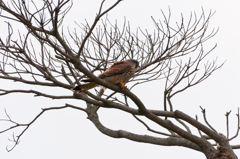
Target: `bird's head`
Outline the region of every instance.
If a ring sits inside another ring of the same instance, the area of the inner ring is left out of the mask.
[[[126,61],[130,62],[132,64],[136,70],[137,69],[141,66],[139,66],[139,62],[137,60],[131,59]]]

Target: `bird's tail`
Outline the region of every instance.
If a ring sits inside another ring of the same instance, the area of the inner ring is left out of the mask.
[[[79,92],[81,92],[86,91],[95,87],[99,85],[98,84],[94,82],[90,82],[90,83],[82,85],[79,85],[73,88],[72,91]]]

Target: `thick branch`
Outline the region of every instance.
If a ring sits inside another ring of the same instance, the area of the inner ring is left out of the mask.
[[[147,135],[140,135],[125,131],[121,130],[112,130],[106,127],[99,121],[98,116],[94,111],[90,111],[92,112],[88,112],[88,114],[92,114],[88,116],[91,121],[92,121],[99,131],[108,136],[115,138],[125,138],[134,141],[140,142],[153,144],[157,145],[172,146],[182,146],[186,147],[199,151],[201,151],[201,149],[195,144],[185,139],[181,138],[173,138],[175,137],[163,138],[155,137]],[[90,110],[89,108],[88,110]]]

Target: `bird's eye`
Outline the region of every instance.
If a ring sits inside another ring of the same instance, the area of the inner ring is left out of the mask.
[[[139,62],[136,62],[136,67],[139,67]]]

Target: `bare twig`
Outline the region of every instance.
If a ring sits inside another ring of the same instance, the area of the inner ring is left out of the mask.
[[[206,113],[205,109],[203,109],[200,105],[200,107],[202,111],[205,123],[215,132],[217,133],[217,132],[208,122],[206,117]]]
[[[225,115],[226,117],[226,121],[227,135],[227,139],[229,139],[229,118],[228,117],[231,112],[230,110],[228,113],[227,111]]]
[[[9,150],[7,146],[7,151],[9,151],[13,150],[14,147],[19,143],[20,139],[23,135],[36,120],[45,112],[51,110],[55,110],[67,108],[71,108],[79,110],[86,112],[86,110],[80,107],[75,106],[68,104],[64,105],[66,106],[57,107],[43,108],[41,112],[37,115],[36,116],[32,121],[26,124],[21,124],[14,121],[13,121],[7,113],[6,108],[5,111],[6,114],[8,118],[9,119],[5,120],[1,119],[0,121],[8,121],[13,124],[15,125],[13,126],[8,128],[0,132],[1,133],[14,129],[18,127],[25,127],[20,134],[16,136],[13,133],[13,140],[10,141],[13,141],[15,143],[13,147],[10,149]]]
[[[201,137],[203,136],[200,130],[198,128],[198,132]],[[196,114],[196,119],[198,122],[198,118]]]
[[[100,18],[111,10],[116,6],[118,6],[116,5],[122,1],[123,0],[119,0],[109,8],[105,11],[101,13],[102,7],[105,0],[103,0],[100,7],[99,12],[96,17],[94,22],[89,30],[87,34],[83,40],[80,48],[76,57],[79,58],[81,53],[82,53],[84,46],[87,40],[91,34],[96,25]]]
[[[240,125],[240,121],[239,108],[238,109],[238,113],[236,114],[237,118],[237,130],[235,135],[229,139],[229,141],[233,140],[235,138],[239,135]]]

